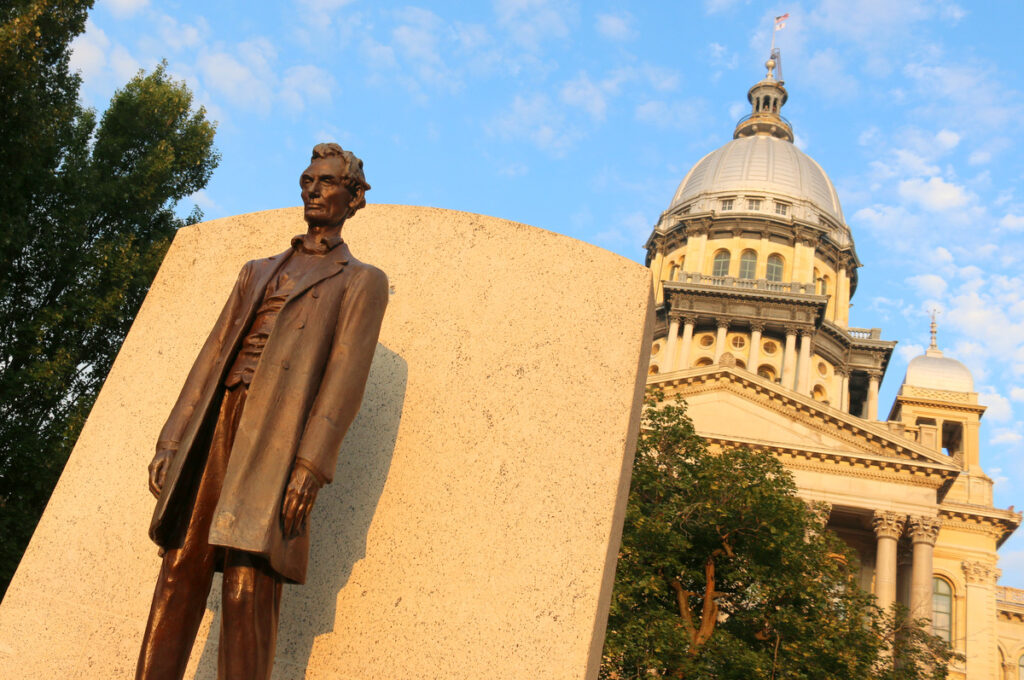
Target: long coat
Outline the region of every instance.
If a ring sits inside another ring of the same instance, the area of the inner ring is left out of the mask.
[[[359,409],[388,298],[388,279],[381,270],[353,258],[344,242],[328,252],[298,280],[279,313],[255,371],[227,465],[223,486],[211,525],[208,543],[262,555],[287,581],[304,583],[308,557],[308,529],[294,539],[284,538],[281,510],[284,493],[295,459],[302,459],[325,480],[331,481],[343,437]],[[291,251],[248,263],[243,267],[232,292],[190,372],[160,436],[161,441],[178,442],[178,449],[169,465],[150,528],[151,539],[165,547],[173,547],[179,530],[191,512],[193,495],[206,458],[209,433],[217,417],[224,392],[223,382],[263,299],[267,284]]]

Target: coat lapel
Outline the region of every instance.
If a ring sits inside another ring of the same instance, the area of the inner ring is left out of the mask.
[[[341,243],[320,259],[313,268],[306,272],[297,283],[285,302],[285,306],[317,283],[340,272],[348,263],[351,257],[346,243]]]

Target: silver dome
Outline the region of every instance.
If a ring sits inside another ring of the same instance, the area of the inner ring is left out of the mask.
[[[938,349],[929,348],[924,355],[916,357],[909,362],[904,384],[910,386],[958,392],[974,392],[972,373],[964,364],[952,358],[944,357]]]
[[[690,204],[692,212],[707,210],[718,210],[720,198],[750,196],[756,198],[775,199],[792,206],[793,217],[807,222],[818,223],[817,215],[824,215],[834,222],[846,227],[837,193],[832,183],[820,165],[790,142],[768,135],[759,134],[735,139],[705,156],[686,175],[676,192],[669,209]],[[738,201],[735,210],[742,212],[746,203]],[[769,204],[763,208],[771,212],[774,208]]]

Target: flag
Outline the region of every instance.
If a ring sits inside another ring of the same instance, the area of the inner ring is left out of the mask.
[[[782,30],[785,26],[785,22],[789,17],[789,12],[775,18],[775,25],[774,30]]]

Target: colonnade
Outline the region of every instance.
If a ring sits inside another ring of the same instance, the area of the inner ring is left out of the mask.
[[[941,523],[940,518],[932,516],[908,516],[890,511],[876,511],[873,516],[872,523],[876,539],[875,574],[874,591],[878,605],[884,609],[888,609],[897,601],[898,542],[906,531],[911,542],[911,576],[909,609],[913,618],[932,619],[932,588],[934,547]]]

